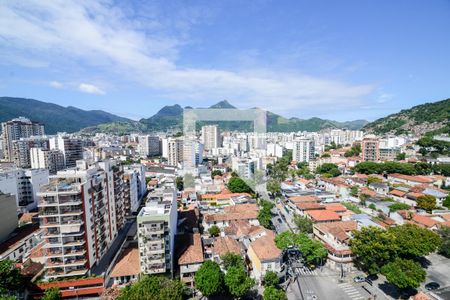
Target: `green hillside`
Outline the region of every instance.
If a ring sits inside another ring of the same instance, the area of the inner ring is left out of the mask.
[[[431,131],[436,132],[442,131],[448,126],[450,118],[450,99],[440,101],[431,103],[427,103],[410,108],[377,120],[366,125],[363,129],[368,132],[372,132],[376,134],[382,134],[391,133],[395,134],[408,133],[413,133],[419,135],[423,135]]]
[[[32,99],[7,97],[0,97],[0,122],[6,121],[21,116],[26,117],[34,121],[40,122],[44,124],[46,133],[51,134],[59,132],[76,132],[83,128],[104,123],[117,122],[127,122],[131,120],[124,118],[99,110],[95,110],[87,111],[70,106],[65,107]]]

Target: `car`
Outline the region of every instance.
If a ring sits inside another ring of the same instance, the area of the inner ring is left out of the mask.
[[[353,281],[356,283],[364,282],[366,279],[362,276],[357,276],[353,278]]]
[[[440,288],[440,284],[436,282],[430,282],[426,284],[425,287],[427,290],[432,291],[430,290],[435,290]]]
[[[277,218],[277,220],[279,223],[283,223],[282,222],[281,218]]]

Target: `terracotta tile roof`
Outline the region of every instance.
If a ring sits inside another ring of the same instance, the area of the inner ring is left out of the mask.
[[[321,205],[318,203],[310,202],[306,202],[308,203],[296,203],[296,207],[300,210],[318,210],[325,209],[325,206]]]
[[[360,193],[363,194],[367,195],[371,197],[374,197],[378,194],[375,191],[371,190],[366,187],[362,187],[364,188],[361,188]]]
[[[249,247],[251,247],[260,261],[268,261],[276,259],[280,257],[282,252],[281,251],[281,250],[276,247],[274,240],[274,238],[269,236],[264,236],[252,242]]]
[[[330,210],[313,210],[311,211],[307,211],[306,214],[310,216],[313,221],[314,222],[333,221],[340,221],[342,217],[335,212]]]
[[[424,194],[420,193],[412,192],[410,192],[406,194],[406,197],[410,199],[416,200],[418,198],[422,196],[424,196]]]
[[[424,227],[429,228],[433,227],[434,226],[439,223],[439,222],[429,217],[417,214],[414,214],[414,215],[411,220],[415,223]]]
[[[430,300],[433,299],[428,296],[428,295],[421,291],[419,291],[416,295],[412,296],[412,299],[415,300]]]
[[[185,264],[202,263],[204,260],[203,252],[203,248],[200,233],[197,233],[189,235],[190,237],[189,245],[185,251],[182,254],[178,260],[178,264]]]
[[[432,178],[425,176],[416,175],[416,176],[407,175],[395,173],[389,174],[390,177],[392,177],[410,181],[414,182],[423,183],[431,183],[435,181]]]
[[[399,197],[404,197],[406,194],[407,193],[396,189],[393,190],[389,192],[389,194]]]
[[[341,204],[339,203],[331,203],[329,204],[325,204],[325,209],[333,211],[338,213],[339,212],[343,212],[347,211],[347,208]]]
[[[340,221],[336,222],[328,223],[324,223],[313,225],[320,230],[320,231],[329,233],[331,235],[336,237],[339,241],[344,242],[350,239],[349,235],[347,233],[357,229],[357,222],[355,221]]]
[[[438,215],[447,221],[450,221],[450,213],[448,213],[444,214]]]
[[[112,271],[110,276],[113,277],[139,275],[140,271],[140,263],[139,250],[136,244],[136,246],[125,248],[119,258]]]
[[[250,237],[260,234],[264,232],[267,234],[273,234],[273,232],[261,226],[256,226],[252,225],[246,220],[234,220],[230,221],[228,226],[224,228],[224,232],[228,235],[233,235],[237,237],[238,238],[245,236]]]
[[[258,207],[257,204],[254,204],[251,203],[247,204],[241,204],[226,206],[224,208],[224,212],[227,213],[236,213],[248,211],[258,211]]]
[[[313,202],[320,202],[320,199],[316,196],[312,196],[312,195],[310,196],[293,196],[289,197],[289,200],[294,203],[298,203]]]
[[[241,254],[241,248],[238,242],[232,238],[228,236],[224,236],[226,237],[220,237],[215,240],[213,246],[212,250],[216,255],[221,256],[222,256],[229,252],[237,254]]]

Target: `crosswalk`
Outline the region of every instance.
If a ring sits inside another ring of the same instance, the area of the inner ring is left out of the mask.
[[[315,270],[310,270],[309,268],[303,267],[297,269],[300,274],[306,276],[313,276],[318,275],[317,271]]]
[[[357,288],[352,285],[348,283],[342,283],[337,285],[349,296],[349,299],[354,300],[358,300],[365,299],[361,292],[357,290]]]

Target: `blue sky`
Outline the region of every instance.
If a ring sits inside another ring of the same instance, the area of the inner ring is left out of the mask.
[[[371,120],[420,103],[435,101],[450,97],[450,33],[450,1],[439,0],[375,1],[231,1],[98,1],[4,1],[0,3],[0,96],[25,97],[88,109],[100,109],[134,119],[151,116],[163,106],[177,103],[183,106],[205,107],[225,99],[240,108],[259,107],[290,117],[308,118],[314,116],[338,120],[366,119]]]

